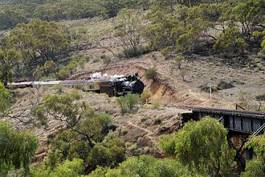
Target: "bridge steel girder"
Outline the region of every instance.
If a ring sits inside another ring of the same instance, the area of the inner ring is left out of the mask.
[[[226,128],[231,132],[240,133],[250,135],[254,134],[265,122],[265,113],[253,112],[243,111],[229,110],[221,109],[201,108],[195,108],[193,109],[192,110],[192,119],[197,120],[199,120],[207,116],[211,117],[220,121],[224,126]],[[258,133],[263,134],[265,134],[265,130],[262,130]]]

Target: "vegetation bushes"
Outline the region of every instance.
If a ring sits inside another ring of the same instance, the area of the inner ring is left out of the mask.
[[[231,57],[244,55],[245,50],[249,51],[256,47],[260,48],[264,48],[262,37],[257,38],[252,34],[257,33],[264,32],[264,5],[263,0],[248,0],[240,2],[224,1],[219,2],[215,1],[173,1],[169,0],[163,1],[156,1],[122,0],[93,0],[88,2],[85,0],[79,0],[74,2],[69,0],[63,0],[61,1],[14,1],[20,6],[12,4],[4,5],[10,8],[4,8],[2,15],[8,14],[9,19],[3,20],[3,26],[14,26],[20,22],[25,22],[25,17],[33,17],[24,11],[35,11],[33,16],[45,20],[75,19],[99,16],[110,18],[118,15],[119,23],[117,27],[119,36],[126,45],[123,44],[124,48],[124,56],[129,57],[138,56],[149,51],[149,46],[151,50],[162,50],[169,47],[173,52],[209,52],[225,54],[232,49],[231,55],[224,55],[227,57]],[[143,20],[140,20],[143,16],[139,9],[150,9],[147,18],[148,22],[144,31],[143,29]],[[139,45],[139,35],[144,36],[149,44],[148,48]],[[218,29],[221,33],[218,37],[211,32],[215,30],[221,26],[222,29]],[[12,10],[7,10],[14,8],[22,9],[16,10],[17,14]],[[30,9],[25,10],[26,6],[31,6]]]
[[[262,49],[262,52],[265,53],[265,36],[264,38],[261,45]],[[265,32],[264,31],[264,33],[265,33]]]
[[[151,80],[156,80],[158,75],[158,74],[156,70],[156,68],[150,68],[144,72],[146,73],[144,74],[146,79]]]
[[[225,32],[220,35],[217,40],[214,46],[214,47],[217,51],[222,53],[228,56],[235,55],[239,54],[239,55],[243,56],[247,47],[247,44],[243,36],[240,32],[236,27],[230,27],[226,29]]]
[[[39,121],[43,123],[47,123],[47,117],[66,123],[66,129],[59,134],[55,139],[51,140],[51,148],[48,156],[45,162],[47,167],[51,168],[51,171],[57,167],[59,163],[69,159],[71,160],[75,158],[83,160],[85,171],[90,172],[88,171],[94,170],[97,166],[114,167],[125,159],[125,147],[123,142],[119,138],[112,134],[109,133],[116,128],[111,124],[111,119],[109,115],[102,113],[96,114],[87,104],[80,102],[81,96],[75,93],[70,94],[58,95],[53,95],[46,97],[40,105],[34,110],[34,114],[37,116]]]
[[[157,50],[157,49],[161,49],[165,48],[169,46],[175,46],[176,40],[175,34],[173,30],[175,25],[178,25],[178,21],[176,21],[176,19],[172,14],[168,14],[164,12],[160,9],[155,8],[152,12],[152,13],[148,15],[150,21],[151,21],[149,25],[146,27],[145,31],[144,36],[148,39],[150,48]]]
[[[176,143],[175,138],[176,134],[173,133],[173,134],[162,136],[160,139],[160,146],[163,150],[168,156],[174,156],[175,154],[175,149]]]
[[[12,80],[14,73],[14,68],[17,63],[21,58],[21,54],[14,49],[13,48],[9,49],[1,49],[0,47],[0,81],[4,83],[5,86],[7,86],[8,82],[12,81]]]
[[[6,111],[10,105],[11,99],[11,95],[7,89],[5,89],[4,85],[0,83],[0,114]]]
[[[141,31],[143,27],[143,21],[141,18],[142,15],[138,11],[130,9],[124,9],[120,11],[118,16],[117,17],[115,30],[116,36],[118,36],[122,44],[123,50],[125,57],[129,58],[138,56],[143,54],[148,51],[147,50],[146,48],[141,45]]]
[[[117,137],[113,135],[110,135],[106,137],[103,142],[96,145],[95,146],[91,151],[88,157],[90,168],[95,169],[98,167],[96,166],[105,167],[110,167],[112,168],[117,166],[117,165],[125,160],[125,147],[124,142],[123,142]]]
[[[135,8],[139,8],[144,6],[145,8],[148,7],[148,1],[144,2],[140,0],[104,0],[100,2],[100,3],[103,9],[103,15],[109,18],[117,16],[120,10],[127,8],[131,9]]]
[[[227,136],[227,131],[218,121],[211,118],[205,118],[198,122],[191,122],[186,124],[179,132],[166,136],[161,139],[161,146],[169,156],[175,156],[177,159],[157,159],[153,157],[145,156],[135,157],[129,158],[114,169],[104,168],[99,168],[92,172],[89,176],[93,177],[102,176],[108,177],[115,176],[141,176],[145,177],[158,176],[164,177],[169,176],[228,176],[232,174],[234,163],[235,152],[228,147]],[[257,149],[262,150],[256,152],[264,152],[264,147]],[[256,140],[249,144],[253,144],[256,146]],[[258,172],[255,174],[263,174]],[[257,172],[260,169],[256,169]]]
[[[89,1],[85,0],[78,0],[74,1],[68,0],[58,0],[50,1],[44,0],[20,1],[12,0],[5,3],[0,4],[1,8],[0,19],[1,29],[6,29],[10,28],[15,27],[16,24],[25,22],[32,18],[36,18],[49,21],[57,21],[65,19],[75,19],[90,18],[98,16],[102,16],[106,18],[110,18],[114,17],[118,14],[121,9],[126,8],[140,8],[147,9],[149,6],[149,1],[144,2],[140,0],[93,0]]]
[[[0,122],[0,155],[0,175],[5,177],[8,173],[8,171],[23,168],[25,175],[29,174],[29,168],[32,158],[34,157],[37,146],[37,140],[34,136],[27,132],[18,132],[12,128],[9,124],[4,122]]]
[[[87,63],[88,59],[81,56],[79,57],[77,57],[71,58],[69,62],[61,67],[59,67],[58,72],[57,70],[56,77],[59,79],[66,79],[74,73],[76,69],[80,66],[83,66],[86,61]]]
[[[68,51],[69,46],[70,42],[68,38],[68,34],[63,28],[63,27],[52,22],[47,22],[38,20],[34,20],[27,24],[19,24],[12,30],[5,37],[2,41],[1,47],[3,52],[4,52],[2,61],[6,63],[5,65],[4,72],[13,73],[9,71],[13,71],[15,64],[18,75],[27,76],[32,76],[34,71],[35,67],[46,65],[47,67],[47,61],[57,62],[58,56]],[[9,74],[4,74],[5,77],[9,77]],[[17,58],[21,59],[18,63]]]
[[[149,52],[150,52],[150,49],[147,47],[138,46],[138,47],[124,49],[123,51],[123,55],[120,56],[124,57],[125,56],[127,58],[131,58],[140,56]]]
[[[261,94],[263,95],[256,96],[256,100],[259,101],[265,101],[265,94]]]
[[[33,61],[40,57],[41,63],[45,63],[49,59],[55,60],[57,54],[60,54],[69,47],[70,42],[69,41],[67,32],[63,28],[63,27],[52,22],[47,22],[39,20],[34,20],[27,24],[21,24],[14,28],[10,33],[4,40],[4,47],[11,47],[21,51],[25,59],[32,59]]]
[[[151,96],[151,92],[147,91],[145,91],[141,94],[140,98],[142,103],[145,104],[149,102],[152,95]]]
[[[38,168],[33,169],[31,175],[33,177],[48,177],[46,176],[53,177],[74,177],[81,176],[84,172],[83,161],[80,159],[73,159],[72,161],[68,160],[67,160],[63,163],[58,165],[52,172],[47,169],[46,169],[43,167],[38,169]]]
[[[55,73],[56,69],[56,65],[54,61],[50,60],[49,60],[45,62],[43,66],[38,66],[35,70],[33,74],[34,78],[36,79],[34,80],[41,80],[39,79],[45,76],[47,77],[49,75]]]
[[[78,65],[78,61],[76,60],[71,60],[68,64],[59,69],[59,70],[56,75],[57,75],[57,78],[60,79],[64,79],[68,78],[72,73],[73,75],[73,73]]]
[[[50,173],[51,177],[72,177],[80,175],[84,172],[83,166],[83,161],[80,159],[73,159],[72,161],[66,160],[62,165],[58,165],[54,171],[55,172]]]
[[[133,157],[128,159],[115,169],[108,169],[100,168],[90,174],[89,177],[114,177],[112,176],[119,177],[135,176],[144,177],[154,177],[152,176],[161,177],[166,177],[171,176],[169,177],[186,176],[191,176],[191,175],[187,170],[187,169],[174,160],[164,159],[165,160],[160,160],[153,157],[147,156],[142,156],[138,157]]]
[[[188,8],[187,6],[179,5],[171,9],[161,7],[156,5],[148,15],[150,22],[147,26],[145,31],[146,37],[149,41],[150,45],[153,49],[160,50],[165,48],[169,48],[173,51],[178,51],[182,52],[189,51],[193,51],[197,48],[201,48],[200,42],[203,37],[211,37],[206,31],[213,23],[213,19],[209,18],[212,16],[218,15],[218,9],[215,5],[210,5],[213,10],[209,12],[209,5],[202,5],[204,4]]]
[[[64,1],[51,2],[43,4],[37,7],[34,12],[33,16],[39,18],[43,20],[54,20],[56,21],[64,19],[74,19],[87,18],[91,18],[97,16],[101,14],[102,9],[97,1],[93,0],[92,1],[80,0],[74,2],[70,0],[62,0]]]
[[[159,102],[154,102],[156,103],[153,103],[151,108],[154,109],[158,110],[159,108],[160,110],[161,106]]]
[[[133,94],[128,94],[128,95],[120,97],[117,100],[119,105],[121,109],[122,113],[127,113],[133,111],[135,107],[139,102],[140,98],[139,99],[139,95]]]
[[[265,9],[264,1],[262,0],[245,0],[247,1],[238,2],[232,10],[232,14],[234,15],[236,21],[240,22],[242,26],[242,33],[248,38],[251,36],[254,31],[258,30],[258,28],[257,27],[263,23],[264,23],[264,17],[265,13],[264,9]]]
[[[245,172],[243,172],[241,176],[244,177],[250,177],[263,176],[265,175],[264,170],[264,162],[258,159],[257,160],[253,160],[247,163],[246,169]]]
[[[227,130],[217,121],[210,118],[205,118],[199,122],[192,122],[188,123],[178,132],[174,135],[170,135],[165,137],[161,140],[161,147],[170,155],[175,155],[180,162],[190,170],[203,176],[225,176],[231,174],[232,169],[235,155],[235,152],[228,147],[227,134]]]
[[[0,30],[4,30],[15,27],[16,25],[20,23],[24,23],[27,22],[27,19],[23,13],[20,9],[15,7],[10,7],[6,6],[3,8],[1,8],[0,13]]]
[[[264,136],[258,136],[251,139],[250,140],[245,146],[248,149],[254,152],[254,156],[252,160],[248,161],[247,164],[245,172],[242,173],[242,177],[249,177],[260,176],[264,176],[265,174],[264,168],[265,162],[265,140]]]
[[[264,29],[264,4],[259,0],[246,0],[246,1],[238,3],[227,1],[220,3],[209,3],[191,2],[188,4],[177,1],[157,1],[151,9],[147,17],[150,22],[146,27],[145,36],[148,41],[151,48],[157,50],[171,49],[170,53],[176,53],[181,52],[185,53],[189,52],[198,53],[218,53],[229,58],[237,56],[243,56],[248,51],[252,51],[253,48],[262,48],[262,38],[253,37],[253,34],[261,33]],[[219,36],[212,32],[216,30],[218,30]]]
[[[261,52],[264,53],[265,53],[265,30],[263,31],[258,31],[253,33],[254,38],[256,38],[261,41]]]
[[[88,59],[82,56],[78,56],[76,57],[71,57],[67,62],[69,63],[64,63],[63,65],[59,63],[55,63],[53,60],[49,60],[44,63],[44,65],[40,66],[38,66],[35,70],[33,74],[34,78],[38,80],[40,79],[44,79],[48,77],[57,78],[61,80],[66,79],[72,75],[76,70],[78,67],[82,67],[84,64],[84,63],[88,61]]]

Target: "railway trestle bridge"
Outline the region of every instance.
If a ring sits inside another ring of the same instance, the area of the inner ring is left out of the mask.
[[[265,135],[265,113],[257,112],[244,111],[223,109],[207,108],[194,107],[190,108],[191,112],[182,114],[183,123],[187,122],[191,120],[196,120],[194,121],[200,120],[208,116],[217,120],[221,122],[228,131],[228,142],[230,146],[236,151],[236,155],[235,159],[238,163],[241,169],[245,169],[246,165],[246,159],[252,159],[254,154],[251,149],[245,150],[244,146],[247,141],[253,137],[259,135]]]
[[[232,110],[223,109],[207,108],[202,108],[196,107],[198,108],[191,108],[191,113],[187,113],[183,114],[183,121],[186,122],[190,120],[199,120],[207,116],[209,116],[220,121],[229,132],[229,133],[234,134],[240,134],[244,135],[253,136],[263,134],[265,134],[265,113],[257,112],[244,111]]]

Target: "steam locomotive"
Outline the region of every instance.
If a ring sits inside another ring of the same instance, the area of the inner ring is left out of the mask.
[[[112,91],[114,96],[120,96],[125,95],[129,93],[138,94],[142,94],[143,91],[145,87],[144,83],[140,80],[138,74],[135,74],[135,75],[118,78],[113,81],[113,86],[111,88]]]
[[[46,86],[60,85],[82,89],[84,91],[89,91],[99,93],[104,93],[110,96],[123,96],[129,93],[137,94],[141,94],[143,91],[145,87],[144,83],[142,82],[137,74],[125,76],[109,76],[105,76],[107,75],[102,76],[98,73],[93,75],[87,80],[75,80],[53,81],[39,81],[19,82],[9,83],[8,86],[10,89],[25,88],[31,87],[34,88]]]

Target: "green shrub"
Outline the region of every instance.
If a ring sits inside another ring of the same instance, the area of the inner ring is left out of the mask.
[[[265,94],[261,94],[263,95],[256,96],[256,100],[259,101],[265,101]]]
[[[128,95],[120,97],[117,100],[119,105],[121,109],[122,113],[127,113],[132,111],[139,102],[140,98],[139,99],[139,95],[135,94],[128,94]]]
[[[36,168],[33,168],[31,176],[34,177],[72,177],[76,177],[81,175],[84,174],[84,167],[83,160],[79,159],[74,159],[71,161],[67,160],[60,164],[54,169],[45,168],[45,166],[41,166]]]
[[[42,19],[42,20],[57,21],[64,19],[74,19],[87,18],[91,18],[97,16],[99,16],[101,12],[104,8],[100,7],[100,3],[95,2],[97,1],[78,0],[74,1],[68,0],[63,0],[65,1],[55,2],[49,2],[39,6],[34,10],[33,16]]]
[[[124,54],[126,58],[130,58],[137,57],[150,52],[150,49],[146,47],[138,46],[140,47],[132,48],[128,48],[123,50],[123,54]]]
[[[165,153],[170,156],[174,156],[175,154],[175,144],[176,146],[175,137],[177,135],[173,134],[169,134],[171,135],[165,135],[160,138],[160,146]]]
[[[265,176],[264,166],[265,164],[265,137],[262,135],[258,136],[256,136],[252,138],[245,144],[245,148],[254,152],[255,155],[251,160],[247,161],[247,163],[245,171],[243,172],[241,176],[244,177],[250,177]]]
[[[88,59],[84,57],[80,56],[82,57],[73,58],[69,60],[71,61],[66,65],[60,68],[56,75],[57,75],[58,80],[59,79],[66,79],[75,72],[75,70],[80,66],[81,68]]]
[[[67,160],[62,164],[57,167],[50,175],[52,177],[76,177],[84,173],[84,171],[83,160],[79,159],[74,159],[71,161]]]
[[[162,55],[166,58],[170,57],[170,56],[174,50],[172,47],[167,47],[165,48],[164,48],[160,50]]]
[[[0,30],[4,30],[15,27],[16,25],[20,23],[24,23],[27,22],[27,19],[21,10],[22,9],[20,9],[16,7],[7,6],[5,7],[0,7],[1,11],[0,9]]]
[[[25,175],[29,174],[29,166],[34,156],[38,145],[37,138],[28,132],[17,132],[17,130],[13,129],[8,123],[4,122],[0,122],[0,172],[0,176],[5,176],[8,172],[10,170],[23,168]]]
[[[264,167],[264,161],[260,159],[255,159],[250,161],[249,161],[246,166],[246,170],[241,174],[241,177],[252,177],[265,176]]]
[[[4,85],[0,83],[0,113],[2,113],[7,110],[10,105],[11,100],[11,96],[7,89],[5,89]]]
[[[149,69],[145,71],[145,78],[149,80],[156,80],[158,75],[156,68],[149,68]]]
[[[152,104],[152,109],[158,110],[158,108],[159,110],[161,106],[159,102],[156,102]]]
[[[195,173],[201,174],[205,176],[226,176],[232,173],[232,169],[235,155],[235,152],[231,149],[229,147],[227,139],[227,130],[216,120],[212,118],[207,117],[198,122],[190,122],[186,124],[181,130],[176,133],[172,135],[163,137],[161,141],[161,146],[167,154],[171,155],[175,155],[180,162],[185,166]]]
[[[112,169],[100,168],[90,174],[89,177],[168,177],[191,176],[196,177],[194,176],[200,177],[197,175],[193,175],[183,166],[175,160],[167,159],[157,159],[153,157],[149,156],[138,156],[140,157],[135,157],[129,158],[125,161],[118,167],[114,169]]]
[[[78,64],[79,63],[75,60],[72,61],[68,64],[60,69],[57,74],[58,79],[65,79],[71,75],[72,73],[73,75],[73,73],[76,68]]]
[[[47,60],[49,61],[46,61],[44,65],[40,66],[37,67],[34,72],[33,75],[36,80],[38,80],[44,77],[48,77],[47,76],[56,72],[56,67],[57,67],[55,62],[51,60]]]
[[[98,167],[97,169],[90,173],[88,177],[105,177],[105,174],[108,172],[109,168]]]
[[[215,43],[214,48],[218,53],[221,53],[228,57],[240,55],[244,55],[245,51],[245,50],[247,47],[247,45],[246,40],[245,40],[243,35],[241,34],[239,29],[235,27],[228,27],[225,32],[221,34],[220,35]]]
[[[125,160],[125,145],[123,141],[121,141],[121,139],[111,134],[112,135],[107,136],[103,142],[95,145],[95,146],[91,151],[88,157],[89,165],[90,167],[94,169],[98,166],[105,167],[110,167],[112,168],[116,166],[120,163]]]
[[[151,97],[151,92],[149,91],[145,91],[141,94],[140,98],[142,103],[145,104],[149,102]]]

